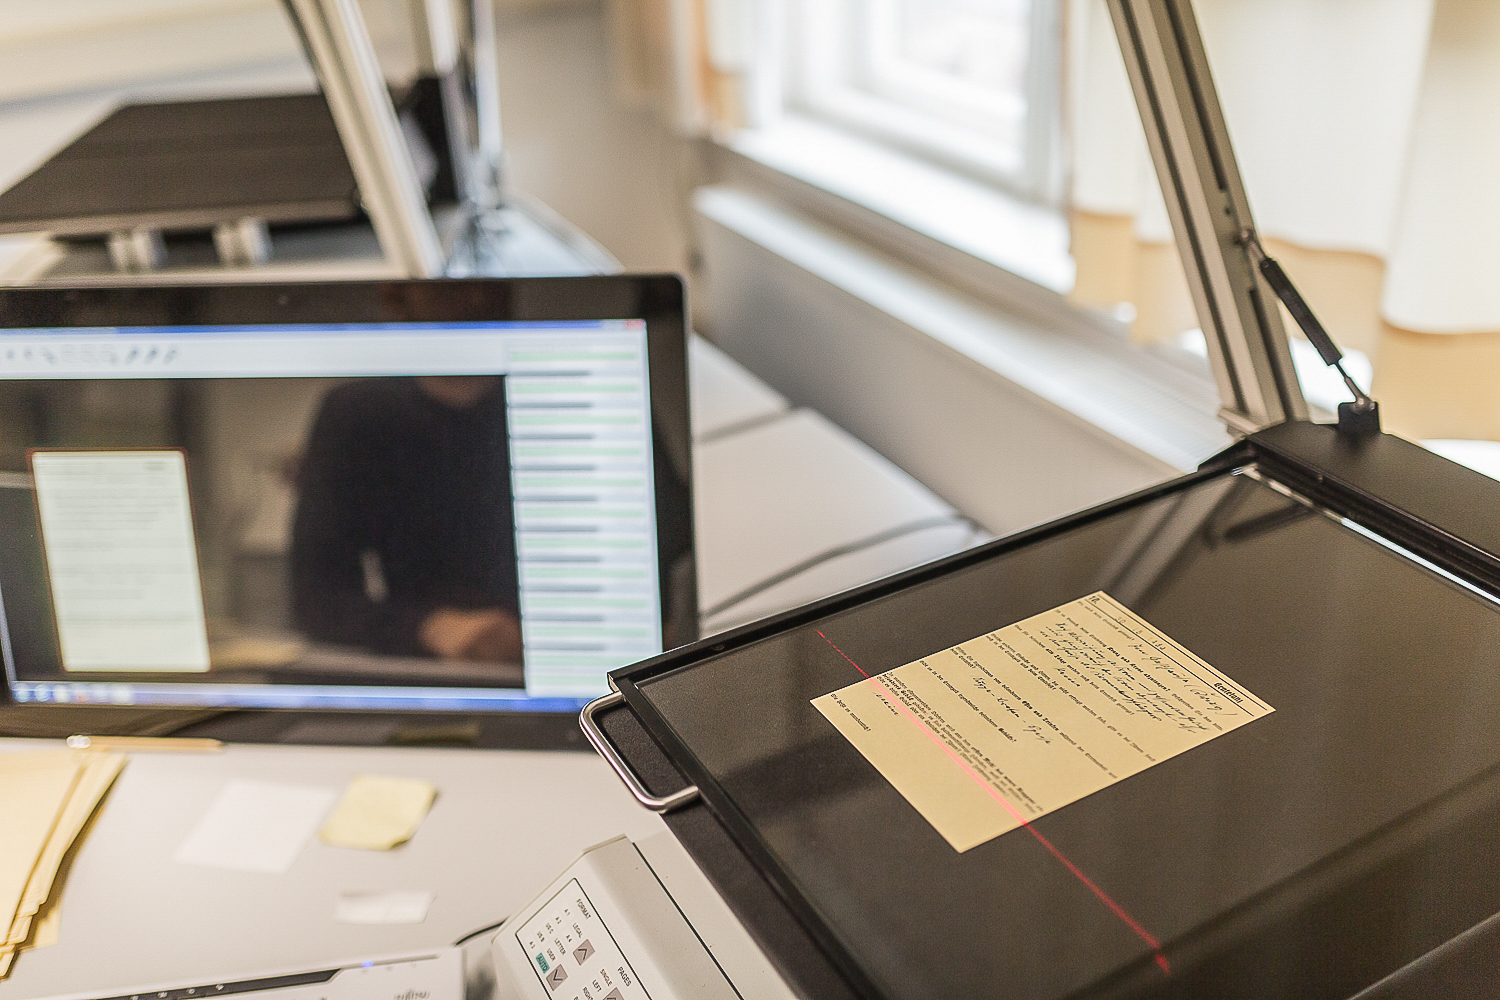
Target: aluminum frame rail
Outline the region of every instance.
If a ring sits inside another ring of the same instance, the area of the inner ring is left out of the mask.
[[[499,66],[497,47],[495,14],[492,0],[472,0],[470,7],[469,51],[473,84],[476,141],[470,179],[472,197],[479,210],[493,209],[501,203],[504,186],[504,146],[498,82]]]
[[[1107,0],[1195,306],[1203,330],[1222,405],[1219,415],[1233,433],[1244,434],[1284,421],[1306,419],[1309,413],[1292,364],[1290,348],[1275,296],[1258,275],[1241,234],[1256,230],[1190,0]]]
[[[372,222],[387,261],[407,277],[437,277],[446,272],[446,257],[430,214],[367,29],[355,0],[282,0],[316,72],[359,187],[362,203]]]

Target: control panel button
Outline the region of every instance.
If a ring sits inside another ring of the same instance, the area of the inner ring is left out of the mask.
[[[560,1000],[650,1000],[650,996],[637,978],[634,969],[578,879],[569,880],[538,908],[515,932],[515,942],[527,957],[538,978],[546,984],[547,994]]]

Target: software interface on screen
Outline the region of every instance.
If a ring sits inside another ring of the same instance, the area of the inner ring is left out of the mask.
[[[20,701],[299,707],[475,707],[570,711],[606,690],[606,671],[662,651],[662,626],[645,322],[619,321],[30,329],[0,331],[0,522],[7,559],[0,571],[0,637],[12,692]]]

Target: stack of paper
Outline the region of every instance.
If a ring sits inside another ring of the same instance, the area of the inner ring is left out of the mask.
[[[8,929],[0,944],[0,979],[8,974],[17,951],[47,943],[55,933],[58,877],[70,850],[126,762],[123,755],[91,751],[67,751],[0,755],[0,869],[0,928]]]

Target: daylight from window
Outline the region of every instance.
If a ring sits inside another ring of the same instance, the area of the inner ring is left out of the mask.
[[[1026,112],[1025,75],[1028,59],[1030,2],[1021,0],[866,0],[867,30],[864,49],[867,84],[871,90],[964,126],[995,132],[1014,144]]]
[[[803,111],[965,173],[995,182],[1019,194],[1036,198],[1048,165],[1046,130],[1051,129],[1057,82],[1045,69],[1054,64],[1055,38],[1038,45],[1038,15],[1049,6],[1037,0],[829,0],[793,7],[794,51],[799,53],[792,67],[792,103]]]

